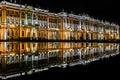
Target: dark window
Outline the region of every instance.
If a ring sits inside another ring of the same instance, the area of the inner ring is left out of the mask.
[[[35,37],[35,33],[33,33],[33,37]]]
[[[8,31],[8,37],[9,35],[9,29]]]
[[[12,29],[12,36],[14,36],[14,31]]]
[[[22,31],[22,36],[24,36],[24,31]]]
[[[36,15],[34,13],[33,17],[34,21],[36,19]]]
[[[33,47],[35,47],[35,44],[33,44]]]
[[[8,15],[9,14],[9,10],[7,10]]]
[[[16,15],[18,15],[18,12],[16,12]]]
[[[14,49],[14,45],[12,45],[12,49]]]
[[[11,12],[14,14],[14,11]]]
[[[24,49],[24,44],[22,44],[22,49]]]
[[[22,20],[22,25],[24,25],[24,20]]]
[[[9,49],[9,45],[7,45],[8,51]]]
[[[82,42],[82,48],[84,44]]]

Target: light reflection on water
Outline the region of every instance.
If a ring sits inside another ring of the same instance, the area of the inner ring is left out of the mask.
[[[0,78],[4,79],[12,77],[19,76],[27,74],[33,74],[31,73],[47,70],[52,67],[59,67],[64,68],[69,65],[69,66],[80,65],[78,64],[84,65],[91,62],[92,61],[94,61],[112,56],[119,54],[119,44],[111,43],[88,43],[70,42],[40,42],[42,43],[34,42],[0,42]]]

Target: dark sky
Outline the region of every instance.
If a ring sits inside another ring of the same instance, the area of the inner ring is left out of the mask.
[[[65,10],[63,11],[70,13],[72,10],[75,14],[84,13],[85,13],[95,18],[97,18],[101,20],[104,19],[102,20],[107,20],[107,21],[116,23],[120,25],[120,14],[119,9],[120,11],[119,6],[120,8],[119,4],[120,5],[118,1],[116,0],[117,1],[113,0],[21,0],[22,5],[23,4],[27,3],[28,5],[39,6],[44,9],[48,9],[48,7],[50,11],[53,12],[58,12],[62,11],[63,8]],[[16,0],[17,2],[18,4],[20,0]],[[6,1],[10,1],[11,0],[6,0]],[[15,0],[12,0],[13,1]]]

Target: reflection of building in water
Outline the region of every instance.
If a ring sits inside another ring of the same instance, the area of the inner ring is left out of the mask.
[[[12,74],[16,73],[25,72],[34,69],[39,69],[53,67],[58,65],[60,66],[64,66],[68,64],[72,66],[78,63],[79,64],[85,64],[92,61],[97,60],[101,58],[107,57],[118,54],[119,52],[119,44],[111,43],[86,43],[68,42],[57,42],[51,43],[53,42],[44,43],[46,42],[41,43],[31,42],[33,43],[21,42],[0,42],[0,75],[3,76]]]
[[[38,8],[33,8],[32,6],[18,5],[20,4],[10,3],[5,1],[1,1],[3,2],[0,2],[0,40],[4,40],[28,39],[30,40],[35,39],[40,39],[45,40],[43,39],[56,40],[115,40],[119,39],[119,26],[115,24],[112,24],[108,22],[99,21],[99,20],[88,17],[90,16],[84,15],[80,15],[68,14],[64,12],[58,13],[52,13],[47,10],[40,9]]]

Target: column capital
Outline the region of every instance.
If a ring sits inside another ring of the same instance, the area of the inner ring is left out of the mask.
[[[2,6],[1,10],[7,10],[6,6]]]

